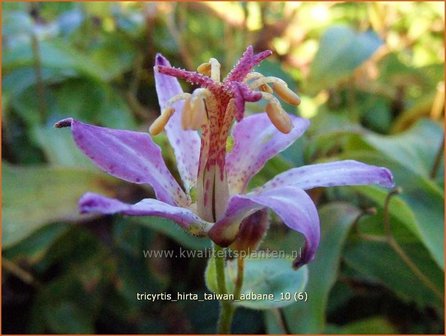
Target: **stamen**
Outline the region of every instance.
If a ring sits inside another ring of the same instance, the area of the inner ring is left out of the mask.
[[[280,84],[284,86],[287,86],[286,82],[281,79],[277,78],[278,77],[268,76],[266,77],[262,75],[263,76],[253,81],[249,84],[249,86],[251,89],[255,89],[261,86],[261,85],[270,83],[275,84]]]
[[[257,80],[265,78],[266,77],[262,74],[258,72],[250,72],[245,78],[244,82],[246,83],[249,81],[253,80],[254,82]],[[266,92],[269,93],[273,93],[273,91],[271,87],[268,84],[264,83],[266,84],[261,84],[258,86],[260,91]],[[256,87],[249,85],[251,89],[255,89]]]
[[[184,105],[182,115],[182,121],[181,119],[182,124],[182,128],[185,130],[190,129],[192,115],[193,113],[192,105],[191,100],[192,102],[192,97],[188,97],[190,98],[186,99]]]
[[[269,89],[265,85],[269,87],[266,83],[272,83],[274,92],[284,101],[289,104],[297,106],[300,104],[301,100],[298,95],[288,88],[288,86],[286,82],[276,77],[262,77],[253,81],[248,85],[253,89],[258,88],[262,91],[270,93]]]
[[[161,114],[152,124],[149,129],[150,134],[154,136],[159,134],[163,131],[165,126],[175,111],[175,109],[174,108],[170,106],[165,109],[164,110]]]
[[[205,100],[209,95],[209,91],[205,89],[200,89],[195,90],[191,96],[187,99],[183,110],[182,123],[182,127],[186,130],[191,129],[196,130],[200,128],[206,120]]]
[[[166,105],[166,108],[171,106],[177,102],[181,100],[186,100],[192,95],[189,93],[181,93],[179,94],[174,96],[167,101],[165,107]]]
[[[220,72],[221,66],[217,59],[213,58],[210,58],[209,62],[211,66],[211,78],[216,82],[220,82]]]
[[[209,63],[202,63],[202,64],[198,66],[197,71],[198,72],[202,74],[210,77],[211,75],[211,64]]]
[[[248,73],[244,80],[245,83],[251,80],[262,78],[264,77],[264,75],[258,72],[253,72],[255,71]]]
[[[165,107],[160,116],[155,120],[151,126],[150,125],[149,131],[153,136],[157,135],[163,131],[165,126],[175,111],[175,110],[172,106],[172,105],[181,100],[186,100],[186,102],[191,95],[188,93],[181,93],[171,98],[166,102]]]
[[[290,132],[292,128],[292,123],[288,115],[282,108],[278,100],[272,95],[268,93],[262,93],[263,98],[269,101],[266,107],[266,112],[269,118],[275,127],[281,132],[286,134]]]
[[[267,84],[263,84],[259,86],[260,91],[270,93],[272,94],[274,92],[272,88]]]
[[[220,72],[221,66],[217,59],[211,57],[209,61],[210,62],[201,64],[197,69],[198,72],[209,77],[211,77],[212,80],[216,82],[220,82]]]
[[[289,89],[287,85],[278,84],[274,83],[273,85],[273,89],[276,94],[284,101],[289,104],[297,106],[301,103],[301,99],[300,98],[296,93]]]

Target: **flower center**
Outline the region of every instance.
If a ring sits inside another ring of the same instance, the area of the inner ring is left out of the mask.
[[[291,120],[282,108],[280,103],[273,93],[287,103],[295,105],[300,104],[300,98],[288,88],[284,81],[275,77],[264,76],[257,72],[252,72],[253,68],[270,55],[272,51],[265,51],[254,55],[251,45],[245,52],[237,64],[221,83],[220,64],[214,57],[198,67],[197,72],[189,71],[164,65],[158,65],[155,70],[163,74],[177,77],[200,87],[191,93],[183,93],[169,99],[161,114],[150,127],[150,134],[155,135],[161,133],[175,111],[172,106],[179,100],[185,100],[181,122],[184,130],[201,130],[201,147],[197,183],[197,211],[204,220],[215,221],[224,213],[229,195],[225,169],[226,143],[233,120],[241,121],[244,115],[246,102],[256,102],[262,99],[267,99],[266,112],[274,126],[283,133],[289,133],[292,128]]]

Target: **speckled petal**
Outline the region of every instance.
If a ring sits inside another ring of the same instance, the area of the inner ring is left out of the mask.
[[[339,161],[309,165],[291,169],[278,175],[264,185],[261,189],[272,189],[290,185],[298,187],[305,190],[317,187],[326,187],[350,185],[368,185],[373,184],[388,188],[394,187],[394,185],[392,173],[386,168],[366,164],[352,160]]]
[[[147,133],[119,130],[95,126],[82,123],[71,118],[60,121],[56,125],[56,127],[67,127],[71,126],[72,135],[76,144],[84,154],[88,156],[96,165],[109,174],[129,182],[140,184],[148,184],[152,186],[159,200],[174,205],[185,205],[189,204],[188,198],[171,174],[164,162],[159,146],[155,144]]]
[[[244,191],[249,181],[264,165],[268,160],[289,146],[299,137],[303,134],[309,124],[308,120],[296,117],[292,117],[294,128],[287,135],[279,131],[271,122],[265,113],[259,113],[245,118],[234,126],[233,134],[235,145],[231,152],[227,154],[226,165],[226,169],[231,193],[236,194]]]
[[[200,138],[198,132],[194,130],[183,130],[181,121],[183,111],[184,101],[180,101],[173,105],[175,112],[165,127],[166,134],[173,149],[176,158],[178,170],[183,181],[185,187],[187,191],[196,184],[200,147]],[[174,77],[160,73],[155,70],[155,77],[156,89],[161,110],[163,110],[168,100],[174,96],[183,92],[178,80]],[[159,54],[156,57],[155,66],[170,66],[168,60]]]
[[[204,235],[208,230],[211,224],[204,221],[189,209],[180,207],[173,206],[155,199],[144,199],[135,204],[127,204],[115,199],[92,193],[86,193],[79,201],[79,208],[81,213],[122,214],[132,216],[155,216],[169,219],[174,221],[184,228],[197,235]]]
[[[293,263],[294,267],[299,267],[313,260],[320,240],[320,232],[319,219],[316,208],[312,200],[303,190],[293,187],[283,187],[254,194],[238,195],[232,197],[223,218],[218,221],[211,229],[208,234],[211,239],[218,244],[223,246],[227,246],[233,242],[237,235],[241,221],[249,215],[265,207],[272,209],[283,221],[288,227],[302,234],[305,239],[305,245],[301,252],[299,257]]]

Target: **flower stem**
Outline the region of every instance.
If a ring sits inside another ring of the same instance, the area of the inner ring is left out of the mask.
[[[227,291],[225,277],[225,257],[223,252],[223,248],[214,243],[214,253],[216,272],[216,277],[218,290],[219,294],[227,294]],[[234,310],[230,302],[225,300],[220,300],[220,310],[217,331],[220,334],[226,334],[230,333],[230,329],[231,327]]]

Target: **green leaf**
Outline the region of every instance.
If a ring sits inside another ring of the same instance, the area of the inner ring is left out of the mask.
[[[391,217],[397,218],[402,223],[419,239],[430,252],[437,263],[440,267],[444,268],[444,227],[443,223],[444,209],[444,196],[442,191],[437,185],[427,178],[419,175],[406,168],[406,165],[402,165],[377,153],[353,151],[354,152],[348,152],[345,156],[359,161],[389,168],[392,172],[395,179],[396,185],[402,187],[402,195],[392,197],[389,209]],[[377,206],[382,207],[388,194],[388,191],[372,186],[364,186],[362,187],[352,187],[359,193],[373,200]]]
[[[308,302],[296,302],[283,310],[286,322],[291,332],[296,334],[305,333],[321,333],[324,329],[328,297],[330,291],[336,280],[339,268],[341,253],[349,231],[352,225],[360,212],[357,208],[345,203],[331,203],[321,208],[319,212],[321,221],[322,232],[320,246],[314,261],[308,265],[309,275],[307,288],[308,298]],[[277,329],[277,324],[268,325],[268,329]],[[271,316],[265,320],[270,322],[278,320]],[[265,314],[273,314],[271,311]]]
[[[110,195],[110,187],[114,180],[102,174],[79,169],[63,168],[54,168],[42,166],[36,167],[19,167],[3,163],[2,177],[3,181],[3,214],[2,218],[3,226],[3,247],[8,247],[14,245],[45,225],[61,220],[76,220],[81,218],[77,206],[77,201],[85,192],[90,191]]]
[[[373,147],[387,156],[401,164],[406,168],[422,176],[429,177],[437,153],[441,145],[443,133],[443,128],[438,124],[426,119],[422,119],[407,131],[393,136],[384,136],[371,133],[364,136],[364,141],[369,145]],[[439,171],[442,171],[441,166]]]
[[[389,211],[392,217],[396,218],[408,228],[424,244],[440,267],[444,269],[444,196],[443,187],[429,176],[437,153],[441,143],[443,131],[436,123],[421,119],[414,127],[403,133],[393,136],[384,136],[369,134],[354,139],[354,145],[340,157],[358,160],[367,163],[386,167],[392,171],[396,185],[402,188],[402,194],[392,198]],[[379,188],[366,186],[368,187],[353,187],[358,192],[374,201],[381,208],[388,192]],[[441,166],[437,175],[444,175]],[[366,147],[371,149],[362,151],[361,147]]]
[[[53,39],[40,41],[39,46],[39,50],[42,68],[58,69],[63,73],[71,73],[74,71],[79,75],[84,75],[97,80],[106,80],[108,77],[108,73],[104,72],[100,65],[96,64],[93,60],[83,54],[78,50],[73,49],[71,45],[62,40]],[[35,56],[31,47],[30,43],[22,43],[6,51],[3,56],[3,69],[7,72],[23,67],[32,67],[35,63]]]
[[[443,197],[433,190],[418,188],[418,181],[414,177],[414,187],[411,191],[403,187],[403,194],[400,196],[394,196],[391,201],[389,211],[391,218],[396,218],[408,228],[424,245],[428,249],[439,266],[444,268],[444,258],[443,254],[444,248],[443,241],[443,234],[444,230],[443,223]],[[387,191],[373,187],[361,187],[363,188],[354,187],[359,193],[373,200],[380,208],[384,203],[388,193]],[[396,171],[393,165],[387,165],[392,171]]]
[[[42,264],[46,264],[44,268],[56,265],[57,272],[55,272],[51,279],[46,281],[42,286],[37,288],[30,312],[30,325],[31,333],[50,331],[54,333],[94,333],[96,319],[103,306],[104,300],[108,300],[108,295],[112,281],[119,279],[116,264],[116,259],[110,255],[110,251],[95,235],[80,226],[72,226],[70,230],[52,245],[46,258],[38,265],[38,269],[42,269]],[[58,265],[65,265],[65,267],[58,269]]]
[[[87,170],[98,171],[91,162],[76,146],[72,138],[71,132],[54,128],[53,125],[49,127],[37,127],[33,128],[33,136],[36,141],[45,154],[46,158],[50,164],[59,166],[89,169]]]
[[[372,317],[356,321],[350,323],[341,327],[336,327],[336,328],[329,326],[329,330],[325,330],[325,333],[330,334],[347,334],[351,335],[358,334],[398,334],[398,330],[386,319],[380,316]]]
[[[308,275],[306,265],[297,270],[292,269],[292,264],[293,258],[289,257],[281,258],[266,258],[251,256],[245,258],[244,277],[241,293],[241,299],[234,302],[235,305],[253,309],[267,309],[284,307],[294,302],[300,293],[304,291]],[[228,289],[228,293],[233,293],[237,274],[237,259],[226,260],[226,284]],[[218,293],[218,289],[216,281],[215,257],[211,257],[208,264],[205,275],[207,285],[209,290]],[[290,298],[283,298],[282,294],[289,293]],[[305,298],[305,293],[301,295]],[[270,298],[266,298],[269,294]]]
[[[32,32],[33,28],[33,22],[31,17],[28,13],[20,11],[10,10],[5,10],[3,13],[2,32],[3,36],[8,36],[9,38],[13,37],[17,37],[17,35],[21,35],[21,37],[28,35]]]
[[[404,262],[387,243],[382,242],[358,241],[348,245],[344,254],[345,261],[348,265],[356,270],[370,281],[377,282],[390,289],[406,302],[415,302],[422,307],[430,306],[443,307],[442,299],[435,295],[433,291],[421,280],[415,274]],[[434,285],[440,293],[443,293],[443,273],[432,260],[426,250],[421,247],[419,243],[407,243],[402,245],[402,248],[412,261],[421,271]]]
[[[372,55],[382,43],[380,39],[375,33],[370,31],[361,33],[357,33],[353,29],[343,26],[336,26],[328,29],[322,37],[320,43],[319,47],[311,66],[309,78],[310,88],[316,91],[336,85],[340,81],[352,75],[353,71]]]
[[[26,239],[15,245],[2,251],[5,258],[15,260],[26,259],[30,264],[34,264],[43,259],[53,243],[66,233],[69,228],[69,224],[63,223],[56,223],[42,227],[36,231]]]
[[[51,305],[46,308],[45,315],[51,330],[56,333],[79,333],[94,334],[94,326],[92,317],[89,312],[84,310],[81,306],[68,302],[60,302],[55,305]]]

